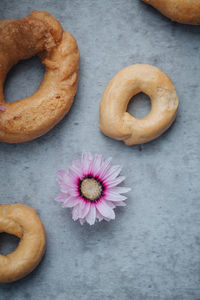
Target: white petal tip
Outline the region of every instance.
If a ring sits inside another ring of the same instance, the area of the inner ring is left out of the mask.
[[[95,221],[94,223],[92,222],[93,223],[86,222],[91,226],[95,224]]]

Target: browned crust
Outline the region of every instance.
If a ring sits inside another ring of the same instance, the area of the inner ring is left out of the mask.
[[[158,10],[164,15],[174,21],[185,24],[198,25],[200,25],[200,1],[198,0],[147,0],[141,0],[143,1],[148,4],[149,4]]]
[[[0,205],[0,233],[4,232],[18,236],[20,238],[20,242],[16,250],[6,256],[0,255],[0,282],[10,282],[18,280],[22,278],[34,270],[37,266],[41,260],[45,252],[46,236],[44,227],[42,223],[35,210],[35,209],[23,204],[15,204],[11,205]]]
[[[132,145],[146,143],[156,138],[169,128],[176,116],[178,105],[178,98],[173,84],[167,75],[155,66],[140,64],[136,64],[125,68],[115,75],[106,88],[103,95],[100,106],[100,122],[99,129],[106,135],[117,140],[123,140],[126,145]],[[152,106],[150,113],[144,119],[136,119],[126,111],[128,103],[132,97],[141,92],[146,94],[150,97]]]
[[[27,18],[15,20],[0,21],[0,103],[6,107],[5,112],[0,112],[0,141],[11,143],[18,143],[32,140],[46,133],[58,123],[68,112],[72,104],[77,89],[79,61],[80,53],[76,41],[70,33],[63,31],[61,25],[56,19],[46,12],[34,11]],[[11,103],[5,103],[3,97],[3,84],[8,70],[19,60],[35,55],[37,53],[46,68],[45,76],[38,90],[31,96],[21,100]],[[10,52],[5,53],[7,48],[11,49]],[[5,35],[9,36],[5,43]],[[24,45],[20,48],[19,43]]]

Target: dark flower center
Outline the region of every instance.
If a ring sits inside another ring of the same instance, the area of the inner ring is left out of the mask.
[[[103,194],[104,188],[104,187],[101,181],[97,180],[99,179],[94,177],[90,175],[79,181],[79,191],[81,196],[86,200],[90,202],[97,202]]]

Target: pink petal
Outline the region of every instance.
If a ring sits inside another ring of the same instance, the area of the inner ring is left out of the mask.
[[[61,193],[54,199],[59,202],[64,202],[67,198],[68,200],[69,195],[65,193]]]
[[[79,217],[79,206],[78,205],[74,207],[73,206],[72,213],[72,218],[75,222]]]
[[[66,199],[63,205],[65,207],[70,207],[68,208],[73,207],[80,203],[81,200],[77,199],[78,198],[68,197],[70,198]]]
[[[106,180],[108,179],[109,181],[115,179],[120,173],[122,169],[120,166],[114,166],[112,167],[111,167],[109,171],[104,175],[103,180],[107,181]]]
[[[115,214],[113,210],[114,209],[112,209],[108,206],[104,200],[101,200],[96,206],[98,210],[101,214],[103,216],[110,219],[115,219]]]
[[[94,204],[93,203],[90,207],[89,213],[88,213],[86,217],[86,221],[91,225],[93,225],[95,223],[96,217],[96,208]]]
[[[126,200],[127,198],[126,196],[115,193],[112,192],[108,190],[107,192],[106,190],[105,199],[106,200],[108,200],[113,202],[117,202]]]
[[[102,161],[102,156],[97,154],[93,157],[95,158],[93,160],[91,163],[90,170],[95,177],[98,173],[100,169]]]
[[[67,191],[70,195],[70,196],[74,197],[79,198],[80,196],[77,185],[73,186],[75,187],[69,188],[67,186]],[[62,192],[62,189],[61,190]]]
[[[103,217],[97,209],[96,211],[96,216],[100,223],[104,218],[104,215]]]
[[[62,182],[66,183],[67,174],[65,170],[58,170],[56,173],[58,177],[57,178],[57,182],[60,184],[64,183]]]
[[[75,184],[75,179],[77,178],[73,178],[75,177],[69,175],[68,173],[67,175],[67,172],[63,170],[59,170],[58,172],[57,170],[57,181],[60,186],[62,192],[64,193],[68,193],[68,187],[74,186]]]
[[[106,201],[106,204],[111,208],[113,209],[117,206],[115,204],[110,201]]]
[[[82,213],[85,212],[85,208],[87,204],[87,203],[80,198],[78,206],[79,208],[79,218],[84,219],[85,217],[86,216]]]
[[[102,165],[97,175],[103,180],[104,175],[106,174],[110,167],[110,164],[112,160],[111,156],[110,159],[109,157],[106,161],[105,159],[105,162],[102,162]]]
[[[72,166],[68,168],[68,171],[69,175],[68,173],[69,176],[74,178],[75,179],[79,178],[81,175],[80,171],[79,173],[75,166],[72,165]]]
[[[82,177],[83,173],[81,163],[80,161],[76,160],[77,161],[73,161],[73,163],[71,167],[72,168],[68,168],[74,173],[74,175],[78,177]]]
[[[114,188],[110,188],[109,191],[116,193],[122,194],[120,193],[126,193],[132,190],[130,189],[132,188],[124,187],[112,187]]]
[[[87,204],[86,202],[81,212],[81,218],[85,218],[86,216],[89,212],[91,204],[88,202]]]
[[[119,176],[119,177],[110,181],[108,178],[105,182],[106,184],[109,188],[113,187],[117,185],[123,181],[124,181],[125,177],[126,176]]]
[[[68,186],[64,184],[62,184],[61,186],[60,184],[60,189],[62,193],[68,193]]]

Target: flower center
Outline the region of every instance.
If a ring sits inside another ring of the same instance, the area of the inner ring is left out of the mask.
[[[80,190],[81,196],[85,198],[85,199],[89,201],[94,202],[98,201],[101,196],[103,191],[103,187],[101,183],[97,180],[94,178],[86,178],[82,180],[80,184]]]

